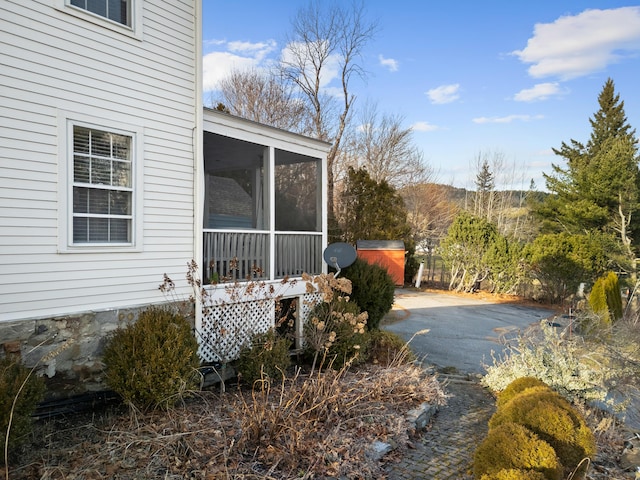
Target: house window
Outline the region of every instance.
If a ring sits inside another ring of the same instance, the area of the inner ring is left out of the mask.
[[[131,4],[133,0],[69,0],[70,5],[74,6],[126,26],[130,27],[132,26],[131,19]]]
[[[133,148],[134,138],[132,134],[104,130],[73,124],[72,239],[72,244],[133,244]]]

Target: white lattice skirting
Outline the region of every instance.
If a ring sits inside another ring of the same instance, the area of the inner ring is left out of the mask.
[[[272,298],[266,298],[252,301],[203,305],[203,316],[197,331],[200,358],[205,362],[211,362],[227,363],[238,358],[241,348],[249,343],[251,336],[258,333],[264,333],[275,325],[276,300]],[[306,320],[311,309],[322,297],[317,293],[305,293],[291,298],[298,298],[298,307],[296,325],[296,331],[300,336],[302,332],[302,323]]]

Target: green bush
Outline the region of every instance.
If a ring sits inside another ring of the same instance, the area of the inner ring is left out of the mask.
[[[622,318],[622,301],[619,281],[617,275],[613,272],[609,272],[608,274],[597,279],[593,286],[588,300],[592,311],[597,314],[605,325],[610,325],[612,322]]]
[[[9,442],[10,451],[16,447],[32,429],[32,415],[37,405],[44,397],[45,389],[44,380],[34,374],[30,374],[30,370],[12,358],[1,358],[0,363],[0,446],[3,453],[7,437],[7,432],[10,421]],[[0,458],[0,465],[6,460],[3,454]]]
[[[197,370],[200,363],[197,353],[198,346],[189,324],[185,318],[173,311],[158,307],[151,307],[140,313],[137,322],[115,331],[105,348],[104,357],[107,384],[129,404],[144,411],[156,408],[167,409],[173,406],[183,395],[198,387],[200,379]]]
[[[532,389],[527,390],[516,396],[499,408],[489,421],[490,430],[508,423],[516,423],[525,427],[535,433],[554,448],[564,466],[572,470],[586,457],[592,458],[595,453],[595,439],[584,419],[575,408],[555,392]]]
[[[481,480],[545,480],[546,477],[543,473],[532,470],[514,469],[504,469],[494,474],[488,474],[482,475]]]
[[[369,340],[368,360],[372,363],[384,366],[400,363],[400,364],[413,362],[416,358],[414,353],[410,349],[406,341],[398,335],[394,333],[382,330],[376,330],[369,333],[370,342]]]
[[[342,271],[344,276],[350,280],[352,284],[352,290],[350,299],[358,305],[362,311],[368,313],[367,329],[370,331],[379,329],[380,320],[391,310],[394,300],[395,286],[392,278],[384,268],[375,264],[370,264],[361,259],[357,259],[352,265]]]
[[[288,339],[282,336],[278,335],[274,329],[270,329],[268,332],[253,335],[250,341],[250,345],[241,349],[237,365],[237,367],[242,379],[252,384],[257,380],[261,379],[263,375],[272,378],[282,378],[283,374],[291,364],[290,349],[291,343]]]
[[[521,377],[511,382],[503,391],[498,394],[497,401],[497,406],[499,407],[505,404],[517,395],[526,391],[530,391],[530,389],[534,388],[538,390],[547,390],[551,391],[550,387],[542,381],[534,377]]]
[[[532,470],[543,474],[545,479],[552,480],[560,480],[562,473],[562,467],[552,446],[524,427],[515,423],[505,423],[489,431],[487,436],[477,449],[474,455],[474,473],[476,478],[480,478],[484,475],[495,475],[504,469]]]

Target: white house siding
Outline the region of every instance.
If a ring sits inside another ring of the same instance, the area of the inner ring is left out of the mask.
[[[199,39],[196,24],[199,0],[144,0],[142,7],[142,33],[136,38],[67,13],[59,0],[1,0],[0,5],[0,323],[78,314],[83,312],[139,306],[165,300],[157,288],[165,271],[183,286],[187,262],[194,257],[194,177],[196,113],[198,108],[196,43]],[[59,149],[63,141],[58,124],[67,114],[89,116],[95,123],[124,124],[139,127],[143,135],[143,243],[137,251],[74,252],[62,253],[59,248],[59,215],[65,215],[59,204]]]

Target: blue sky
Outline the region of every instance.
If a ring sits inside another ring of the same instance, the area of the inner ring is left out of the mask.
[[[379,112],[403,116],[406,127],[413,127],[415,143],[423,150],[425,160],[435,171],[439,182],[473,189],[474,163],[479,155],[502,156],[510,173],[514,167],[517,175],[509,174],[509,186],[527,189],[532,178],[543,189],[542,172],[551,173],[551,163],[564,164],[551,150],[572,139],[587,142],[591,131],[589,119],[598,109],[597,98],[607,78],[611,77],[624,103],[629,123],[640,132],[640,5],[614,0],[586,1],[557,0],[517,1],[498,0],[449,2],[426,0],[364,0],[368,17],[378,21],[379,32],[366,48],[362,63],[368,74],[367,81],[354,81],[353,88],[360,105],[368,101],[376,102]],[[290,20],[305,0],[261,0],[227,1],[203,0],[203,36],[205,103],[221,77],[234,68],[260,68],[277,58],[285,47],[284,38],[290,27]]]

